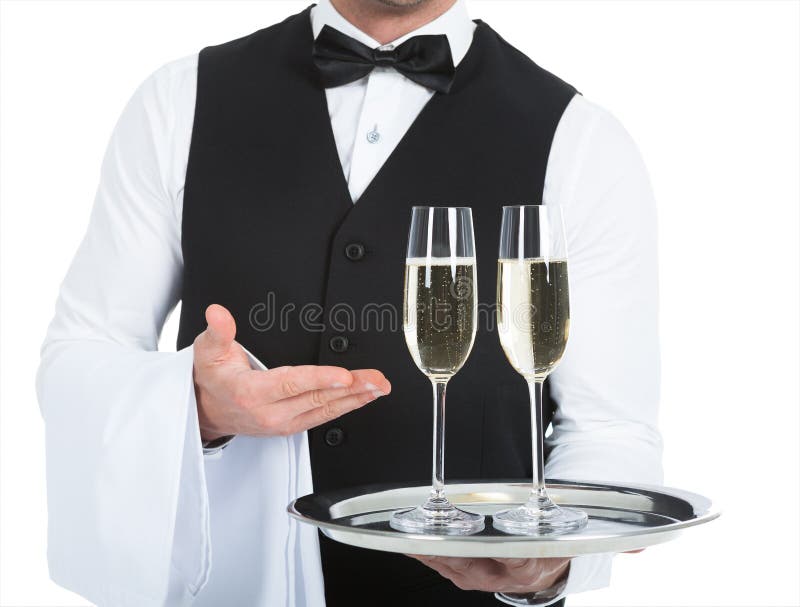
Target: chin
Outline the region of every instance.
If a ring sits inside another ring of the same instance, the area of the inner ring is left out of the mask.
[[[373,2],[385,6],[396,8],[406,8],[418,6],[426,3],[430,0],[370,0]]]

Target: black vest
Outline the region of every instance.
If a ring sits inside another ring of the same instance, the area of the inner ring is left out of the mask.
[[[449,95],[435,94],[359,200],[353,205],[338,157],[323,89],[319,86],[311,57],[313,38],[308,9],[282,23],[200,52],[195,117],[185,188],[182,240],[184,268],[179,347],[188,346],[205,327],[204,311],[211,302],[227,306],[237,321],[237,340],[270,367],[308,363],[380,369],[392,383],[393,394],[309,433],[314,487],[318,491],[378,482],[428,483],[431,475],[432,408],[430,383],[414,365],[403,338],[401,308],[407,230],[412,205],[469,206],[473,209],[478,265],[478,294],[485,310],[494,302],[500,215],[502,205],[541,202],[546,165],[555,129],[576,89],[540,68],[480,21]],[[469,360],[448,386],[446,479],[530,478],[531,472],[530,410],[525,382],[507,363],[493,329],[483,319]],[[427,605],[497,605],[490,594],[460,591],[430,570],[405,556],[364,551],[322,540],[322,551],[328,607],[368,604]],[[551,421],[552,403],[547,400],[544,423]]]

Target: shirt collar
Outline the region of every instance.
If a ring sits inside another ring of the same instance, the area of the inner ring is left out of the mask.
[[[447,36],[454,64],[457,66],[466,54],[471,44],[476,24],[469,18],[465,0],[457,0],[455,4],[444,13],[432,21],[390,43],[396,46],[414,36],[443,34]],[[379,42],[360,30],[348,21],[335,9],[330,0],[319,0],[317,5],[311,9],[311,22],[314,38],[318,36],[324,26],[328,25],[372,48],[381,46]]]

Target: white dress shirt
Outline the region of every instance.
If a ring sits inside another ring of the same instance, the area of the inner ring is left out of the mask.
[[[178,301],[182,273],[181,222],[184,185],[194,112],[198,58],[196,54],[161,67],[139,87],[125,109],[111,137],[88,230],[65,279],[43,349],[37,387],[46,428],[50,574],[56,582],[101,605],[173,605],[324,606],[323,584],[315,529],[291,521],[284,510],[289,500],[312,491],[307,434],[269,438],[237,437],[227,449],[212,457],[203,457],[192,376],[193,348],[173,353],[156,352],[160,329]],[[634,143],[616,119],[579,95],[567,107],[555,134],[545,178],[545,203],[565,206],[570,257],[571,331],[566,355],[550,381],[559,406],[548,441],[552,448],[545,471],[550,478],[649,483],[661,482],[661,442],[657,427],[658,383],[656,209],[645,169]],[[355,203],[433,93],[389,68],[379,68],[355,83],[327,90],[329,110],[341,164]],[[397,41],[422,33],[447,34],[456,64],[465,55],[475,29],[461,0],[443,16]],[[606,586],[610,576],[610,555],[574,558],[565,593]],[[344,20],[326,0],[321,0],[310,15],[315,36],[326,23],[374,48],[379,44]]]

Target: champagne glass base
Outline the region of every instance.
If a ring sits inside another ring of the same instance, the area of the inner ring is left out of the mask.
[[[412,509],[397,511],[392,514],[389,523],[392,528],[399,531],[409,533],[444,535],[469,535],[479,532],[484,529],[485,524],[483,515],[467,512],[456,508],[446,499],[440,500],[430,500],[425,504]]]
[[[534,498],[524,505],[496,513],[493,517],[492,523],[494,527],[506,533],[515,535],[548,536],[570,533],[582,529],[588,523],[588,517],[585,512],[571,508],[563,508],[556,505],[545,494]]]

